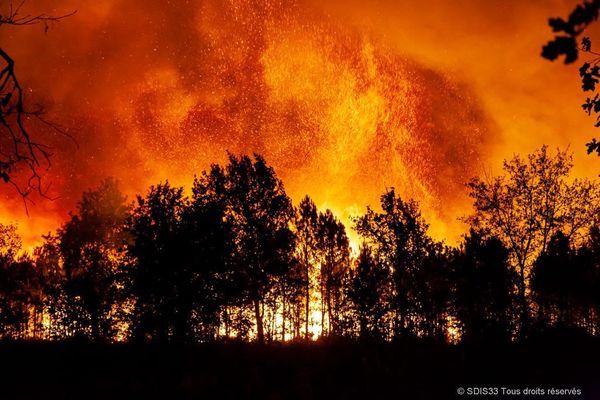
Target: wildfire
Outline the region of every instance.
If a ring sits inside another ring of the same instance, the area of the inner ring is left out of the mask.
[[[21,204],[9,199],[15,195],[6,189],[1,221],[19,220],[29,246],[39,240],[39,235],[55,228],[78,199],[81,193],[106,175],[118,178],[129,197],[166,178],[178,185],[190,185],[193,177],[214,162],[223,162],[227,152],[263,154],[282,179],[295,202],[308,193],[321,208],[330,207],[350,227],[352,216],[363,212],[366,205],[376,205],[384,188],[394,186],[404,197],[418,199],[435,237],[452,241],[463,231],[457,220],[467,202],[463,184],[479,166],[490,137],[489,121],[471,90],[440,73],[425,67],[392,49],[379,37],[347,25],[297,1],[222,2],[212,1],[172,5],[169,10],[140,1],[130,1],[126,7],[112,7],[113,1],[105,0],[101,8],[75,3],[78,15],[52,32],[50,38],[64,43],[54,56],[45,51],[46,60],[63,59],[44,75],[31,66],[23,78],[54,103],[51,112],[72,127],[79,151],[55,136],[49,139],[56,147],[53,167],[47,178],[60,201],[38,201],[30,219],[23,218]],[[31,52],[36,50],[36,36],[26,33]],[[123,40],[124,31],[140,33]],[[354,249],[359,241],[350,233]],[[80,29],[86,34],[68,35]]]

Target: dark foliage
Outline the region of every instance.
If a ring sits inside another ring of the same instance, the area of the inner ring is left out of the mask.
[[[417,202],[403,200],[393,188],[382,194],[380,212],[371,208],[355,219],[354,228],[364,242],[357,257],[353,257],[346,228],[329,209],[321,212],[307,196],[295,210],[280,180],[262,157],[232,156],[225,166],[214,165],[195,179],[190,195],[166,182],[150,187],[145,196],[139,196],[129,205],[114,180],[106,179],[95,189],[85,192],[72,215],[55,234],[49,234],[30,257],[23,250],[14,226],[0,226],[0,338],[7,339],[84,340],[111,343],[122,341],[163,345],[236,340],[267,342],[314,339],[359,339],[366,342],[425,340],[435,343],[508,343],[555,330],[570,329],[594,337],[600,329],[600,236],[595,217],[600,203],[599,190],[593,181],[566,181],[571,164],[568,154],[559,151],[554,157],[543,148],[523,159],[517,157],[504,163],[505,175],[488,182],[471,180],[475,209],[471,231],[458,248],[449,247],[430,238]]]
[[[588,25],[597,20],[600,8],[600,1],[596,0],[587,1],[587,0],[574,9],[566,20],[560,17],[554,18],[550,18],[548,23],[556,35],[554,39],[548,42],[542,49],[542,56],[552,61],[563,55],[565,64],[571,63],[577,60],[578,56],[577,38],[585,29]],[[592,48],[588,37],[583,39],[583,50],[588,51]]]
[[[574,63],[579,57],[579,52],[586,53],[592,57],[579,68],[579,73],[582,83],[583,92],[595,92],[600,76],[600,68],[598,64],[600,60],[600,54],[592,50],[592,42],[589,37],[582,37],[578,48],[578,38],[590,24],[596,21],[600,12],[600,0],[585,0],[572,11],[567,20],[559,17],[549,19],[549,25],[557,36],[542,47],[542,57],[553,61],[564,55],[564,64]],[[594,114],[596,118],[595,127],[600,127],[600,99],[597,92],[592,96],[588,96],[582,106],[583,110],[590,116]],[[594,138],[586,144],[588,154],[595,152],[600,156],[600,143]]]
[[[497,237],[491,237],[471,229],[470,235],[466,236],[462,248],[456,255],[454,261],[455,265],[456,283],[454,301],[454,305],[458,319],[462,322],[462,339],[467,342],[498,341],[506,342],[510,341],[513,331],[514,308],[516,277],[508,262],[508,251]]]
[[[369,247],[363,246],[358,257],[356,269],[350,273],[349,282],[347,286],[347,296],[351,303],[352,314],[358,323],[359,337],[362,339],[382,339],[385,331],[384,322],[384,317],[387,312],[387,303],[385,298],[388,294],[387,286],[389,281],[388,272],[385,268],[378,264],[371,254]]]
[[[443,273],[444,263],[430,262],[441,256],[441,248],[426,233],[428,226],[421,215],[417,203],[413,201],[404,202],[391,188],[381,196],[382,213],[378,213],[367,207],[367,214],[355,220],[355,229],[365,239],[367,244],[373,247],[376,259],[389,273],[389,291],[388,295],[390,315],[391,336],[395,338],[417,336],[438,336],[445,309],[445,298],[434,304],[430,301],[433,294],[443,292],[436,285],[445,285],[444,279],[436,279]]]

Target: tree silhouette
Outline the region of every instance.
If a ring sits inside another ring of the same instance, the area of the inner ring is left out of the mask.
[[[184,245],[180,239],[181,219],[185,205],[182,188],[174,188],[168,182],[152,186],[145,197],[138,196],[136,204],[127,222],[128,230],[133,237],[133,243],[128,247],[128,251],[133,260],[132,270],[130,276],[130,290],[135,302],[132,327],[134,336],[137,340],[152,340],[166,343],[174,337],[179,338],[184,337],[179,320],[178,298],[186,289],[180,287],[181,284],[188,285],[186,281],[188,277],[182,269],[182,252]]]
[[[317,243],[317,247],[321,256],[320,264],[321,300],[321,312],[322,318],[321,323],[324,335],[338,335],[338,330],[339,314],[342,301],[342,279],[348,269],[350,253],[349,248],[349,242],[346,234],[344,225],[336,218],[329,209],[324,213],[319,213],[318,220]],[[327,323],[325,323],[325,315],[327,315]]]
[[[354,318],[358,323],[359,337],[362,339],[382,339],[385,331],[384,322],[385,315],[388,311],[387,306],[388,303],[386,297],[389,293],[389,279],[388,270],[384,267],[378,264],[372,255],[368,246],[363,245],[360,250],[354,271],[349,272],[349,281],[345,289],[348,298],[351,303],[351,312]]]
[[[529,321],[529,304],[526,293],[531,265],[540,253],[544,252],[552,235],[560,230],[569,238],[578,241],[597,215],[599,189],[595,183],[587,180],[566,181],[572,166],[572,156],[566,152],[558,150],[554,156],[549,153],[545,145],[524,159],[517,155],[512,160],[505,160],[503,167],[504,175],[495,177],[488,181],[477,178],[471,180],[468,184],[470,195],[473,199],[475,212],[469,219],[474,227],[488,231],[501,240],[509,250],[511,262],[518,272],[518,288],[520,311],[521,334],[525,336]]]
[[[421,215],[416,202],[412,201],[406,202],[396,195],[393,188],[384,193],[381,197],[381,203],[382,213],[378,213],[367,207],[367,213],[355,220],[355,229],[374,249],[377,260],[385,266],[389,271],[392,283],[390,299],[390,308],[393,315],[392,321],[394,337],[398,338],[408,335],[418,335],[416,324],[421,316],[419,314],[420,296],[424,292],[419,292],[416,279],[417,274],[429,252],[433,251],[433,242],[427,235],[427,225]]]
[[[462,246],[454,261],[455,267],[455,282],[454,307],[456,314],[462,325],[462,340],[468,342],[491,341],[495,340],[506,341],[510,340],[512,335],[513,295],[516,277],[508,262],[508,251],[501,241],[497,238],[472,229],[469,234],[465,236]]]
[[[550,327],[561,328],[582,328],[592,332],[597,323],[596,317],[598,310],[597,295],[599,280],[598,262],[593,249],[594,244],[593,231],[592,235],[592,242],[577,249],[571,243],[568,237],[559,231],[552,238],[547,250],[538,257],[534,266],[532,277],[532,289],[534,298],[538,306],[538,322],[541,329]]]
[[[117,295],[117,286],[116,277],[124,256],[122,246],[126,238],[123,226],[127,213],[126,198],[121,193],[114,179],[107,179],[95,190],[85,192],[77,207],[77,212],[71,215],[71,219],[59,230],[58,237],[65,275],[64,287],[67,295],[70,296],[76,306],[72,318],[76,325],[82,328],[82,333],[86,332],[88,326],[94,340],[110,339],[114,334],[114,326],[110,316],[115,311]]]
[[[0,225],[0,338],[18,338],[22,329],[22,325],[27,322],[27,308],[24,299],[26,278],[23,280],[22,271],[24,265],[18,261],[18,254],[21,250],[22,244],[21,240],[17,233],[17,228],[13,225]]]
[[[42,309],[41,313],[47,315],[48,319],[43,337],[51,339],[59,339],[71,336],[75,333],[68,330],[74,326],[71,320],[72,299],[65,292],[65,282],[66,278],[62,260],[59,238],[57,234],[49,234],[44,237],[43,244],[35,248],[33,256],[35,260],[35,266],[40,280],[43,299],[41,305]]]
[[[519,157],[504,162],[504,175],[485,181],[475,178],[469,184],[475,207],[471,229],[458,249],[430,239],[427,225],[415,201],[405,201],[391,188],[381,195],[381,212],[368,207],[365,214],[354,219],[354,227],[364,241],[357,259],[352,258],[345,227],[329,209],[321,213],[307,196],[295,210],[274,170],[259,156],[230,156],[226,166],[214,165],[194,180],[189,198],[182,188],[163,183],[152,187],[129,206],[113,179],[104,180],[96,189],[85,192],[69,220],[29,256],[24,252],[15,227],[0,225],[0,337],[7,339],[39,338],[59,340],[81,336],[108,343],[121,340],[188,343],[250,338],[254,333],[259,343],[308,337],[306,328],[312,302],[321,299],[321,335],[369,340],[403,340],[411,338],[472,342],[509,341],[527,336],[559,328],[577,329],[596,336],[600,325],[600,229],[596,224],[600,200],[595,182],[567,179],[571,166],[570,155],[560,151],[551,156],[545,147],[523,159]],[[310,285],[312,279],[320,286],[318,292]]]
[[[194,330],[199,331],[192,336],[202,340],[214,340],[218,333],[221,315],[228,319],[226,307],[234,303],[239,294],[235,286],[235,267],[233,257],[235,246],[231,226],[227,220],[227,211],[225,202],[220,198],[207,180],[195,179],[192,190],[192,198],[182,214],[182,230],[181,239],[186,245],[183,250],[186,260],[189,280],[185,294],[184,311],[181,315],[185,315],[191,324],[182,319],[182,330]],[[190,312],[193,318],[189,318]]]
[[[534,266],[532,276],[532,289],[538,305],[538,315],[542,324],[552,325],[554,323],[561,326],[565,326],[571,324],[570,312],[572,288],[572,271],[574,267],[575,255],[568,238],[559,230],[551,239],[547,250],[540,255]]]
[[[224,169],[216,165],[203,178],[209,181],[206,186],[213,188],[217,197],[225,201],[227,220],[231,227],[234,236],[235,248],[235,262],[239,267],[236,276],[236,285],[243,290],[245,299],[253,308],[258,343],[263,343],[265,339],[263,315],[265,298],[276,280],[286,274],[294,264],[293,254],[295,243],[293,232],[289,229],[294,217],[291,201],[286,194],[282,183],[276,176],[274,171],[261,156],[255,155],[253,160],[247,156],[238,157],[230,155],[228,164]]]
[[[595,96],[588,96],[582,106],[583,110],[590,116],[593,112],[596,117],[595,127],[600,127],[600,96],[595,89],[600,77],[600,68],[598,64],[600,60],[600,53],[593,51],[590,38],[584,36],[578,45],[578,39],[590,24],[597,20],[600,12],[600,0],[587,0],[577,5],[566,20],[559,17],[549,19],[549,24],[555,34],[555,38],[542,47],[542,56],[552,62],[564,55],[564,64],[574,63],[579,57],[580,52],[588,54],[592,57],[583,63],[579,70],[582,83],[582,91],[591,92]],[[600,143],[594,138],[586,144],[588,154],[595,152],[600,156]]]
[[[415,323],[418,332],[423,336],[442,342],[447,338],[447,322],[451,309],[452,295],[450,255],[448,250],[440,243],[429,242],[425,247],[426,253],[421,262],[420,266],[415,272],[413,278],[415,307],[418,317]]]
[[[30,334],[34,337],[39,337],[41,328],[43,291],[43,279],[38,272],[34,263],[34,259],[27,254],[23,252],[21,239],[17,233],[17,227],[13,225],[0,225],[0,338],[7,339],[21,339]]]
[[[316,262],[317,253],[318,213],[314,203],[307,195],[300,203],[296,212],[296,220],[295,224],[296,228],[297,244],[300,259],[304,268],[304,272],[303,277],[305,289],[305,339],[309,338],[310,301],[311,273],[311,266]]]
[[[584,311],[580,318],[582,326],[591,334],[596,335],[600,332],[600,233],[600,229],[596,224],[590,230],[588,239],[585,244],[577,250],[577,258],[579,274],[579,287],[574,288],[581,301]]]
[[[303,324],[302,323],[301,313],[305,307],[306,271],[305,267],[298,258],[294,258],[292,266],[286,274],[279,278],[281,290],[282,314],[282,333],[281,337],[283,341],[287,340],[286,333],[286,323],[289,320],[293,332],[292,337],[297,338],[301,337],[300,331]]]
[[[11,183],[24,198],[33,190],[44,195],[39,168],[43,162],[49,166],[50,160],[50,149],[33,138],[28,127],[29,120],[35,119],[61,133],[66,133],[55,124],[51,123],[43,118],[43,109],[39,107],[32,109],[26,105],[23,89],[16,75],[15,62],[6,51],[0,47],[0,179],[7,183]],[[47,32],[50,25],[75,13],[59,16],[52,16],[44,14],[35,15],[21,14],[23,2],[18,5],[14,7],[12,3],[7,4],[8,9],[0,13],[0,27],[37,25],[41,24]],[[29,175],[25,182],[25,185],[19,184],[15,177],[16,170],[22,166],[29,171]]]

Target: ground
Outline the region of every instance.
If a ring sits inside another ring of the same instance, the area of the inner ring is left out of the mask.
[[[577,340],[545,339],[521,344],[500,345],[488,344],[451,346],[422,341],[414,341],[391,344],[323,343],[295,343],[260,345],[244,343],[220,343],[179,346],[133,345],[102,345],[79,342],[57,343],[40,343],[28,342],[0,344],[0,358],[4,368],[1,377],[0,399],[11,399],[283,399],[455,399],[459,398],[482,399],[526,398],[543,399],[600,399],[600,340],[583,339]],[[544,396],[523,394],[526,389],[579,389],[583,395]],[[521,396],[500,396],[471,394],[476,388],[501,391],[503,387],[521,391]],[[457,395],[461,388],[465,388],[465,395]]]

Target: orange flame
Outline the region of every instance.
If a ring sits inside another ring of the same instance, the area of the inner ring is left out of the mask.
[[[274,166],[295,202],[308,193],[321,208],[330,208],[349,225],[351,216],[362,213],[366,204],[377,205],[380,193],[393,186],[405,197],[419,200],[434,237],[454,242],[465,228],[455,219],[469,211],[464,182],[490,161],[508,153],[498,140],[523,104],[501,104],[505,89],[499,88],[486,99],[477,96],[487,79],[498,79],[498,68],[485,71],[493,62],[482,57],[489,52],[480,46],[449,45],[467,61],[477,57],[480,66],[458,64],[466,73],[446,74],[450,61],[442,59],[437,67],[428,54],[440,54],[431,39],[433,32],[449,32],[439,10],[467,16],[467,22],[456,21],[454,43],[472,43],[459,37],[473,19],[492,18],[475,3],[466,2],[464,11],[438,1],[429,11],[416,5],[394,6],[382,2],[380,11],[362,2],[342,9],[334,1],[320,8],[307,2],[288,0],[176,2],[168,6],[161,2],[105,0],[91,3],[80,0],[62,0],[59,8],[49,0],[26,4],[45,12],[78,9],[78,14],[53,27],[47,36],[34,29],[13,29],[6,38],[7,48],[19,63],[22,80],[35,89],[29,96],[46,104],[51,116],[69,128],[79,145],[78,151],[66,138],[47,132],[40,133],[56,150],[46,181],[54,184],[49,194],[61,196],[57,201],[38,200],[27,219],[22,204],[8,188],[3,188],[0,222],[19,221],[28,247],[39,242],[41,234],[57,227],[84,191],[106,176],[116,177],[130,196],[163,179],[185,186],[212,162],[223,162],[227,153],[261,153]],[[414,43],[409,43],[389,25],[389,17],[402,20]],[[522,14],[523,22],[550,12],[542,8]],[[456,77],[477,70],[481,77],[469,81]],[[426,27],[408,21],[420,15],[427,20]],[[477,25],[484,35],[501,35],[493,29]],[[531,141],[520,141],[515,148],[530,150]],[[548,143],[548,135],[531,135]],[[546,32],[541,18],[539,32]],[[537,50],[530,56],[537,64]],[[517,126],[531,127],[521,121]]]

